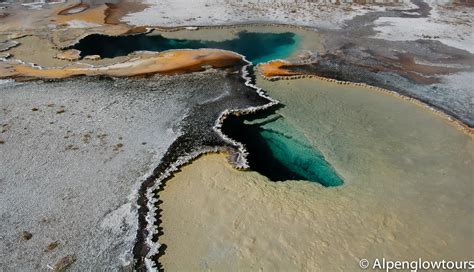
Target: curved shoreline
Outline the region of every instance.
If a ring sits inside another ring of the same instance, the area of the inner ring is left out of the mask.
[[[466,133],[472,137],[474,137],[474,128],[466,124],[454,116],[451,115],[431,104],[416,98],[394,91],[360,82],[355,82],[339,80],[311,74],[280,75],[276,76],[265,76],[257,66],[257,73],[264,79],[270,81],[287,80],[291,80],[307,78],[313,78],[317,79],[342,85],[348,85],[359,86],[364,87],[370,90],[374,90],[386,94],[388,94],[406,101],[408,101],[427,110],[454,125],[456,128],[461,130]],[[273,61],[283,61],[285,60],[278,59],[263,63],[264,64],[267,64]],[[302,63],[297,64],[304,64],[304,62],[300,62]]]
[[[214,149],[205,149],[182,158],[165,171],[159,178],[155,180],[155,185],[149,188],[147,192],[148,205],[149,212],[147,216],[148,224],[147,230],[149,234],[147,238],[147,245],[151,248],[145,260],[147,269],[151,271],[157,271],[156,269],[160,264],[155,262],[153,258],[161,254],[159,240],[156,244],[152,241],[153,233],[158,233],[159,226],[155,224],[157,221],[152,215],[158,211],[156,204],[159,201],[154,192],[160,189],[167,180],[173,177],[173,173],[180,171],[181,167],[189,164],[204,154],[227,152],[226,148],[221,148],[217,147]],[[267,109],[278,104],[278,100],[274,99],[266,94],[263,89],[252,83],[252,79],[249,74],[248,69],[252,68],[252,64],[243,57],[248,63],[241,70],[243,79],[245,79],[245,85],[252,88],[262,97],[269,100],[270,102],[262,106],[228,110],[223,111],[217,119],[213,128],[225,141],[237,148],[237,152],[229,152],[231,153],[227,160],[234,168],[242,170],[249,169],[247,158],[248,153],[243,144],[232,139],[221,131],[221,127],[227,117],[231,115],[244,115]],[[306,78],[314,78],[342,85],[348,85],[359,86],[385,94],[400,98],[424,109],[441,118],[460,130],[472,137],[474,136],[474,130],[460,121],[433,107],[419,100],[382,88],[373,86],[363,83],[355,83],[346,81],[342,81],[313,75],[302,75],[275,77],[266,77],[257,72],[263,78],[270,81],[281,80],[286,80]]]
[[[153,216],[158,210],[157,204],[159,199],[156,196],[155,191],[162,189],[163,184],[172,177],[174,173],[180,171],[181,167],[189,164],[203,155],[210,153],[229,153],[227,160],[234,169],[245,170],[249,169],[247,158],[248,153],[243,144],[232,139],[221,131],[222,126],[228,116],[233,115],[237,116],[250,114],[265,110],[280,103],[279,101],[267,95],[263,89],[252,83],[253,78],[249,74],[249,70],[253,65],[242,56],[247,63],[241,70],[242,77],[245,81],[245,85],[252,88],[262,97],[271,101],[265,105],[254,107],[250,107],[242,109],[231,109],[223,111],[217,119],[213,128],[216,133],[229,144],[237,148],[237,152],[230,152],[226,147],[216,147],[213,149],[204,149],[180,158],[168,168],[154,181],[154,185],[148,188],[146,195],[148,202],[147,206],[149,211],[146,217],[148,225],[146,229],[148,233],[146,241],[150,250],[145,260],[147,269],[151,271],[157,271],[156,269],[160,264],[156,262],[152,259],[161,254],[159,239],[157,243],[152,242],[154,234],[158,232],[159,225],[156,225],[157,220]],[[425,109],[447,121],[458,129],[466,133],[472,138],[474,135],[474,130],[466,126],[462,122],[431,106],[416,99],[400,94],[396,92],[362,83],[356,83],[345,81],[341,81],[314,75],[301,75],[281,77],[274,77],[268,78],[260,74],[265,79],[270,81],[309,78],[314,78],[343,85],[349,85],[360,86],[385,94],[391,95],[412,103]]]
[[[270,101],[262,106],[253,106],[241,109],[229,109],[221,112],[213,127],[214,130],[230,147],[218,147],[203,149],[179,158],[168,167],[157,177],[149,176],[144,183],[150,183],[145,192],[138,198],[144,198],[148,211],[146,215],[146,227],[138,230],[144,235],[143,231],[147,232],[144,246],[147,246],[149,250],[144,260],[147,270],[152,271],[157,271],[158,264],[152,259],[161,253],[160,249],[161,244],[153,242],[153,236],[158,233],[159,226],[155,224],[157,221],[154,215],[158,209],[157,205],[158,199],[154,192],[161,189],[165,181],[172,177],[175,172],[180,171],[181,167],[190,163],[202,155],[209,153],[216,153],[225,152],[229,154],[228,161],[234,168],[242,170],[249,168],[247,157],[248,153],[243,144],[232,139],[226,135],[221,130],[222,124],[229,115],[251,114],[263,110],[267,109],[278,104],[278,101],[266,95],[262,89],[252,83],[252,79],[249,75],[248,69],[252,68],[252,64],[241,54],[243,61],[247,63],[241,68],[240,73],[245,85],[255,90],[259,96]],[[135,255],[135,261],[139,257]],[[232,147],[237,150],[231,151]]]

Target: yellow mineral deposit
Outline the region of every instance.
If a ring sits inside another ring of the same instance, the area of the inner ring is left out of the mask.
[[[89,76],[104,75],[117,77],[136,76],[158,73],[163,74],[176,74],[185,72],[202,71],[208,66],[215,68],[225,68],[234,66],[243,63],[242,57],[238,54],[228,51],[209,49],[199,49],[197,50],[172,50],[159,53],[143,53],[134,55],[128,60],[124,62],[106,66],[98,67],[93,67],[86,65],[76,65],[59,68],[43,69],[20,63],[15,64],[11,63],[9,69],[10,73],[2,73],[0,77],[18,77],[35,78],[56,79],[65,78],[73,76],[85,75]],[[6,64],[4,69],[7,70]]]

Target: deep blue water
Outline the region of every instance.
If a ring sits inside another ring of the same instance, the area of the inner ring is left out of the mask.
[[[99,55],[103,58],[111,58],[119,56],[123,56],[133,52],[142,50],[151,51],[163,51],[173,49],[188,49],[211,48],[222,49],[240,53],[255,64],[275,59],[283,59],[288,57],[298,48],[300,37],[294,33],[288,32],[282,33],[238,32],[237,38],[223,41],[194,40],[182,39],[172,39],[166,38],[160,35],[148,35],[144,34],[123,36],[111,36],[95,34],[87,36],[71,47],[81,51],[81,56],[92,55]]]

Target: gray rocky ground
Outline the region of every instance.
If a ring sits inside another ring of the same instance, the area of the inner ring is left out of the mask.
[[[53,82],[34,82],[16,83],[3,80],[0,86],[1,99],[0,104],[0,223],[0,271],[46,271],[49,266],[53,267],[62,258],[72,255],[75,262],[69,267],[76,272],[108,267],[112,270],[125,269],[132,260],[138,225],[137,198],[140,185],[160,162],[168,148],[181,133],[193,130],[193,118],[199,119],[201,123],[196,126],[208,131],[222,109],[231,105],[245,105],[247,99],[239,93],[233,97],[231,89],[236,89],[223,72],[210,71],[201,73],[171,77],[154,77],[146,80],[82,78]],[[182,140],[185,150],[193,148],[187,140]],[[199,132],[190,137],[199,140]],[[230,81],[243,86],[239,81]],[[240,78],[235,74],[234,79]]]
[[[9,83],[0,85],[1,98],[1,111],[0,118],[2,127],[0,153],[0,218],[0,267],[8,271],[26,271],[45,270],[48,264],[52,266],[61,258],[67,255],[75,255],[75,268],[112,267],[121,266],[132,259],[131,253],[137,230],[135,195],[141,178],[160,157],[178,134],[177,126],[186,111],[178,101],[180,93],[167,93],[163,90],[138,90],[139,83],[125,86],[123,81],[98,80],[69,80],[64,82],[42,83]],[[19,234],[23,231],[31,232],[32,236],[30,240],[22,240]],[[59,245],[54,250],[47,250],[48,244],[58,241]]]

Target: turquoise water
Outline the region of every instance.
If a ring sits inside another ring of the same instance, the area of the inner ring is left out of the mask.
[[[249,161],[251,169],[259,172],[274,181],[293,180],[307,180],[317,182],[325,186],[337,186],[344,183],[331,165],[326,161],[322,153],[311,145],[305,137],[280,116],[269,116],[265,112],[251,117],[230,117],[224,122],[223,131],[232,138],[245,144],[249,152]],[[72,47],[81,51],[81,55],[99,55],[104,58],[123,56],[135,51],[145,50],[150,51],[161,51],[173,49],[187,49],[210,48],[223,49],[239,53],[243,55],[254,64],[265,62],[276,59],[286,59],[299,47],[300,37],[293,32],[277,33],[239,32],[234,39],[222,41],[215,41],[183,39],[171,39],[158,35],[111,36],[99,35],[90,35],[84,38]]]
[[[198,40],[186,39],[174,39],[166,38],[160,35],[144,35],[146,34],[123,36],[111,36],[95,34],[87,36],[70,48],[81,50],[81,56],[92,55],[99,55],[103,58],[111,58],[126,55],[135,51],[156,51],[158,52],[173,49],[189,49],[210,48],[223,49],[239,53],[255,64],[275,59],[283,59],[288,57],[299,47],[300,38],[297,34],[289,32],[279,33],[247,32],[243,31],[238,33],[234,39],[219,41]]]
[[[224,124],[223,131],[232,138],[244,143],[249,152],[249,162],[252,169],[266,176],[271,180],[275,181],[294,180],[305,180],[317,182],[327,187],[343,185],[343,181],[332,166],[328,163],[321,152],[310,144],[306,137],[279,115],[266,116],[261,115],[251,119],[248,117],[229,117]]]

